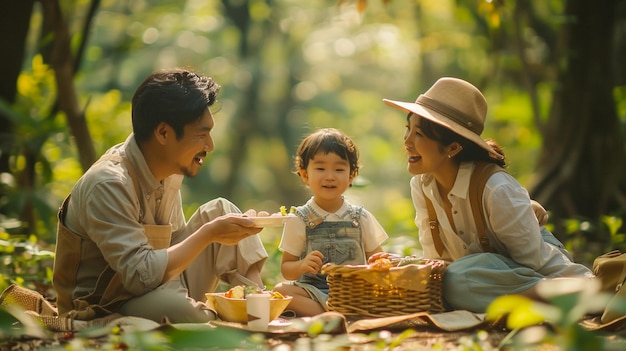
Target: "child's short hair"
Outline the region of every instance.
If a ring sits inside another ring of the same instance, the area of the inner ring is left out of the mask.
[[[358,162],[359,155],[356,147],[352,139],[340,130],[333,128],[324,128],[316,131],[304,138],[298,147],[295,158],[295,173],[299,175],[299,170],[307,168],[309,161],[313,159],[317,153],[324,152],[324,154],[335,153],[343,159],[348,161],[350,166],[350,172],[351,176],[356,176],[360,166]]]

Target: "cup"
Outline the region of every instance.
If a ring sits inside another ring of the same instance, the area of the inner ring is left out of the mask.
[[[248,329],[255,331],[264,331],[268,330],[270,310],[270,302],[271,294],[258,293],[256,294],[250,294],[246,295],[246,303],[248,323]]]

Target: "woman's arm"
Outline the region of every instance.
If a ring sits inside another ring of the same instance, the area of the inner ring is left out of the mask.
[[[504,247],[507,255],[517,262],[536,270],[543,266],[545,260],[542,256],[543,241],[538,220],[532,207],[528,193],[511,175],[501,172],[492,176],[487,183],[483,196],[486,220],[488,229]]]

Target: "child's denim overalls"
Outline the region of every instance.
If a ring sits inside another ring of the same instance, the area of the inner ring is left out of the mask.
[[[304,222],[306,226],[306,243],[305,250],[301,256],[301,260],[312,251],[317,250],[323,254],[323,264],[330,262],[337,264],[350,264],[354,265],[366,263],[365,251],[363,246],[361,228],[359,222],[363,207],[356,207],[349,204],[350,220],[344,220],[335,222],[327,221],[313,210],[310,205],[307,204],[296,208],[296,213]],[[298,282],[309,284],[317,288],[324,293],[328,295],[328,284],[326,280],[326,275],[305,273],[298,280]]]

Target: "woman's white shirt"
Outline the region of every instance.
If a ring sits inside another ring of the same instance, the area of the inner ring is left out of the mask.
[[[485,229],[495,250],[511,258],[518,263],[541,273],[546,276],[563,276],[585,273],[586,267],[573,263],[556,247],[543,241],[539,224],[530,204],[528,192],[512,176],[505,172],[497,172],[488,179],[483,194],[483,206],[486,219]],[[475,163],[461,163],[453,188],[447,196],[452,206],[452,215],[456,233],[446,215],[434,176],[427,174],[414,176],[411,180],[411,193],[416,212],[415,222],[419,229],[420,242],[425,257],[454,260],[473,253],[483,252],[475,224],[469,197],[469,184]],[[424,196],[426,196],[432,201],[440,227],[440,235],[445,248],[441,257],[436,251],[429,226],[429,218]]]

